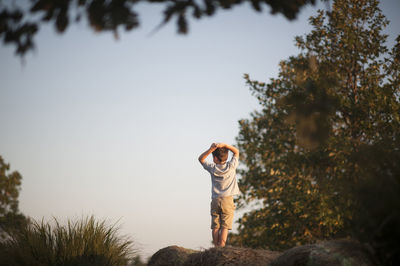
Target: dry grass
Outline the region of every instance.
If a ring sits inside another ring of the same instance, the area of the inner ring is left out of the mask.
[[[19,233],[14,235],[8,240],[0,245],[0,264],[5,265],[108,265],[127,265],[134,255],[132,241],[118,235],[118,228],[107,225],[105,221],[98,222],[93,217],[89,217],[76,222],[69,221],[66,226],[60,225],[57,220],[54,220],[54,226],[44,222],[33,222],[26,228]]]

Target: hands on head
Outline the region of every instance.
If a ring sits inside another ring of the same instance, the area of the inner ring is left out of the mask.
[[[214,150],[217,149],[217,143],[212,143],[210,147],[210,150]]]
[[[217,148],[221,148],[225,147],[225,144],[223,143],[212,143],[211,147],[209,148],[212,150],[216,150]]]
[[[209,149],[201,154],[198,159],[200,162],[201,163],[203,164],[207,156],[213,152],[218,148],[226,148],[233,152],[235,157],[238,157],[239,155],[239,150],[235,147],[225,143],[212,143]]]

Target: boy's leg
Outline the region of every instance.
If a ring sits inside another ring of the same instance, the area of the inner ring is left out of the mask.
[[[219,230],[220,232],[219,228],[213,228],[212,230],[212,234],[213,242],[214,246],[218,246],[219,240]]]
[[[220,247],[224,247],[226,244],[228,233],[228,229],[226,228],[222,228],[218,231],[220,231],[218,245]]]
[[[223,198],[221,206],[222,211],[221,218],[221,223],[220,236],[218,245],[223,248],[226,244],[228,234],[228,230],[231,230],[233,222],[235,207],[232,196],[228,196]]]
[[[211,203],[211,226],[212,232],[213,244],[218,247],[219,239],[220,219],[220,217],[218,203],[218,199],[213,199]]]

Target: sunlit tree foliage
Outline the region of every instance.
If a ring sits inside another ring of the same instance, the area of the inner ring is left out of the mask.
[[[395,260],[398,244],[388,240],[388,229],[392,233],[391,237],[399,239],[400,205],[399,144],[400,120],[399,55],[400,37],[396,41],[395,46],[390,52],[385,45],[387,36],[382,32],[388,22],[382,13],[376,0],[335,0],[330,11],[321,10],[308,20],[314,29],[303,37],[296,37],[296,43],[301,53],[281,62],[279,76],[266,83],[253,80],[246,74],[246,82],[261,105],[261,110],[252,113],[251,118],[239,121],[240,131],[237,139],[244,167],[241,171],[240,187],[243,193],[238,203],[243,206],[257,206],[245,212],[239,220],[238,234],[231,238],[232,244],[281,250],[297,245],[314,242],[318,240],[342,237],[355,237],[373,244],[382,260]],[[370,198],[367,205],[365,199],[371,196],[379,199]]]

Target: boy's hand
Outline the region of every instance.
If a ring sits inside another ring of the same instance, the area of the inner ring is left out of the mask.
[[[234,153],[234,156],[238,158],[239,156],[239,150],[235,147],[225,143],[212,143],[209,149],[201,154],[198,159],[201,164],[203,164],[207,156],[217,149],[218,148],[226,148],[230,150],[230,151]]]
[[[239,155],[239,150],[235,147],[231,145],[224,143],[217,143],[217,148],[226,148],[230,150],[232,153],[233,151],[234,156],[238,157]]]
[[[224,143],[216,143],[216,147],[219,148],[223,148],[227,145]]]
[[[201,164],[203,164],[207,156],[217,149],[218,148],[218,144],[216,143],[212,143],[209,149],[201,154],[198,159]]]
[[[218,148],[218,143],[212,143],[211,147],[210,145],[210,150],[214,151],[215,150]]]

